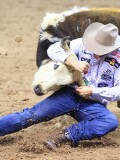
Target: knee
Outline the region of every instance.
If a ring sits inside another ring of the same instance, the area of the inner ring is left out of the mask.
[[[112,113],[108,115],[106,115],[106,116],[99,119],[98,120],[95,126],[95,131],[96,129],[97,134],[102,136],[106,134],[115,130],[118,126],[118,121],[117,117],[113,114]]]
[[[117,127],[118,129],[118,121],[117,117],[113,114],[109,114],[111,115],[107,116],[107,118],[106,118],[108,122],[108,127],[110,130],[111,131],[116,129]]]

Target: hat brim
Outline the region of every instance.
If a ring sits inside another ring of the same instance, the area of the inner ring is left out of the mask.
[[[104,24],[97,22],[95,23],[93,23],[89,26],[88,27],[85,31],[83,36],[82,41],[86,48],[90,51],[97,55],[101,56],[111,52],[115,50],[120,47],[120,36],[118,35],[115,42],[113,46],[105,46],[100,44],[95,41],[95,37],[96,33],[100,27],[102,27]]]

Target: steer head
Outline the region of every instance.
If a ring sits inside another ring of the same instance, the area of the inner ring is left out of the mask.
[[[79,75],[78,71],[76,71],[60,62],[57,63],[49,59],[45,60],[44,60],[35,75],[32,84],[33,89],[36,95],[41,96],[39,95],[43,95],[49,92],[50,91],[55,91],[59,89],[64,85],[66,85],[72,83],[78,79],[78,75]]]

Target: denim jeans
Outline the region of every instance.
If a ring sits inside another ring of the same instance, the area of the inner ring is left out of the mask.
[[[31,108],[26,108],[21,112],[17,112],[4,116],[0,119],[0,136],[3,136],[20,130],[28,127],[34,124],[36,124],[42,122],[48,121],[56,117],[66,114],[68,114],[78,121],[76,122],[78,123],[72,125],[66,129],[70,136],[70,138],[74,143],[78,143],[81,140],[86,140],[86,139],[90,140],[97,137],[100,137],[114,130],[118,127],[118,121],[115,115],[111,112],[103,105],[95,101],[89,100],[87,100],[76,94],[75,89],[74,89],[68,86],[67,86],[57,91],[50,96],[44,100],[36,104]]]

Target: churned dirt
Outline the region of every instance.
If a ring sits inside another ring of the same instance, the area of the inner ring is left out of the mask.
[[[37,97],[32,91],[31,85],[33,78],[34,74],[37,69],[35,61],[37,44],[40,24],[46,12],[62,12],[65,10],[67,10],[76,5],[80,6],[97,7],[120,7],[120,0],[98,0],[55,0],[1,0],[0,3],[0,115],[3,115],[17,111],[19,111],[26,107],[30,107],[45,98],[47,95],[41,97]],[[103,160],[120,160],[120,128],[106,136],[106,137],[100,140],[82,141],[80,145],[76,148],[72,148],[68,145],[63,146],[55,151],[50,151],[44,147],[43,143],[49,136],[53,134],[57,134],[60,130],[54,129],[56,119],[49,122],[35,125],[28,128],[17,133],[12,134],[4,137],[0,137],[0,160]],[[107,107],[116,114],[120,122],[120,109],[116,108],[116,103],[112,103]]]

